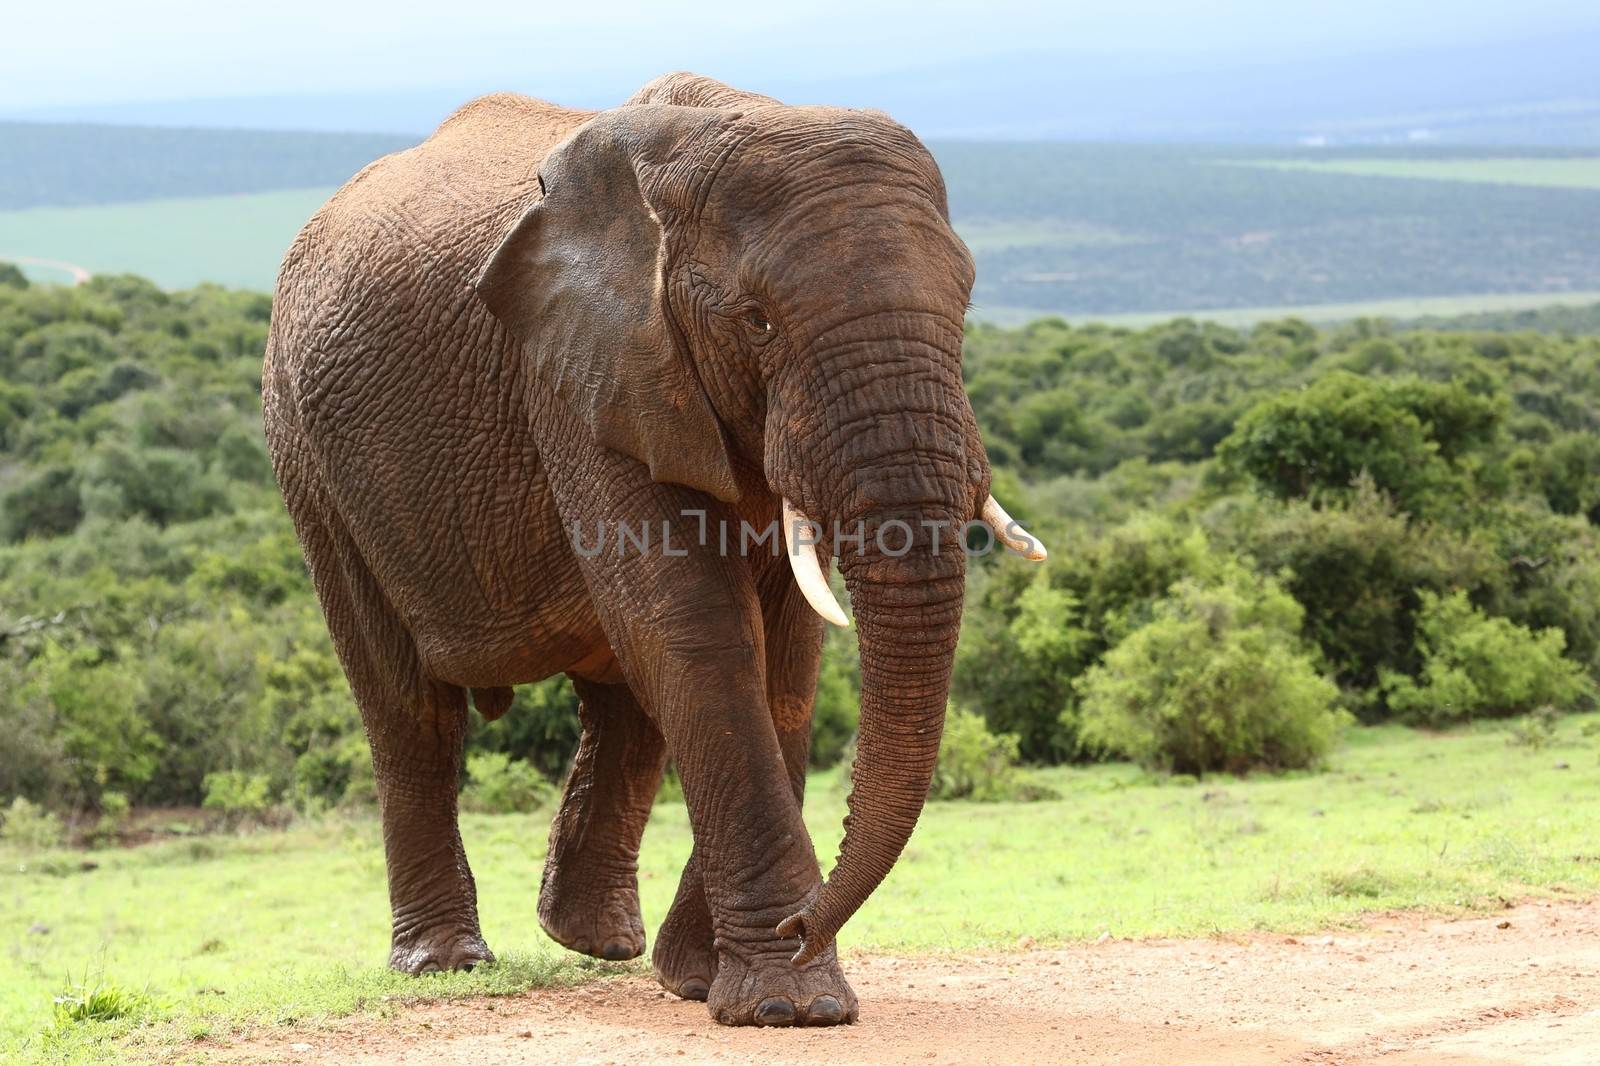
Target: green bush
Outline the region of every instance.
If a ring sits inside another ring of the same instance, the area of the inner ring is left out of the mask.
[[[1418,521],[1396,511],[1388,498],[1363,476],[1349,495],[1319,507],[1309,502],[1230,501],[1215,508],[1208,518],[1219,543],[1241,556],[1253,558],[1261,572],[1280,574],[1283,585],[1304,610],[1303,635],[1317,646],[1360,717],[1371,722],[1384,719],[1389,712],[1379,681],[1384,671],[1412,674],[1421,666],[1413,643],[1421,592],[1458,588],[1480,589],[1492,586],[1504,568],[1490,544],[1437,525]]]
[[[1246,475],[1268,492],[1282,499],[1304,498],[1320,491],[1343,492],[1363,472],[1415,514],[1463,494],[1468,487],[1460,460],[1467,453],[1492,441],[1502,421],[1502,406],[1494,400],[1473,394],[1461,384],[1370,378],[1335,370],[1301,391],[1285,392],[1263,401],[1246,413],[1216,451],[1225,468]]]
[[[1022,756],[1031,760],[1056,762],[1076,756],[1079,747],[1074,723],[1064,715],[1072,699],[1071,679],[1084,668],[1094,637],[1079,624],[1082,606],[1070,590],[1053,586],[1051,569],[1042,569],[1030,574],[1014,568],[996,573],[978,572],[972,579],[952,683],[953,696],[957,706],[980,714],[992,729],[1017,738]]]
[[[1485,580],[1455,582],[1487,613],[1504,617],[1530,629],[1559,628],[1566,635],[1566,656],[1600,675],[1600,532],[1583,517],[1552,514],[1539,507],[1514,502],[1479,509],[1472,538],[1493,553],[1496,571]]]
[[[1600,522],[1600,439],[1594,432],[1566,433],[1537,447],[1526,463],[1534,483],[1545,497],[1553,511],[1562,514],[1582,514],[1592,523]]]
[[[1026,761],[1056,762],[1085,756],[1077,728],[1075,679],[1098,660],[1120,638],[1149,619],[1153,604],[1179,579],[1213,573],[1219,563],[1204,533],[1190,524],[1151,514],[1138,514],[1106,532],[1095,534],[1073,528],[1055,543],[1071,543],[1071,551],[1058,551],[1042,569],[999,566],[974,568],[952,686],[956,704],[982,714],[993,731],[1018,735],[1022,757]]]
[[[1157,769],[1183,773],[1299,768],[1315,765],[1331,748],[1346,714],[1334,708],[1338,689],[1320,676],[1312,659],[1298,648],[1302,609],[1275,581],[1234,568],[1215,584],[1184,579],[1158,604],[1151,622],[1131,633],[1083,678],[1080,727],[1085,741]]]
[[[1443,597],[1424,592],[1417,641],[1424,662],[1419,679],[1395,673],[1386,674],[1383,683],[1393,708],[1413,721],[1436,724],[1487,716],[1504,716],[1528,712],[1545,705],[1566,711],[1594,698],[1594,683],[1577,664],[1563,657],[1565,638],[1558,628],[1535,632],[1503,618],[1489,617],[1472,605],[1463,591]]]
[[[1042,798],[1044,791],[1033,785],[1018,766],[1019,740],[1014,734],[991,734],[983,717],[971,712],[952,708],[946,717],[938,760],[928,796],[935,800],[1009,801]]]
[[[268,775],[237,770],[211,772],[205,775],[204,782],[205,795],[203,806],[208,809],[220,810],[231,820],[242,820],[261,816],[272,805],[271,782]]]
[[[57,846],[63,838],[62,824],[57,816],[40,808],[22,796],[16,796],[0,821],[0,840],[27,851],[42,850]]]
[[[52,537],[71,532],[83,518],[83,506],[76,473],[68,467],[52,466],[39,471],[20,484],[6,492],[0,502],[0,538],[9,541],[18,541],[30,537]]]
[[[100,813],[93,830],[93,836],[98,840],[106,840],[116,837],[128,821],[131,811],[131,804],[125,793],[108,789],[99,796]]]
[[[576,691],[566,678],[557,676],[531,685],[517,686],[511,709],[495,721],[487,723],[475,714],[473,732],[469,739],[468,752],[497,752],[529,764],[550,780],[565,775],[576,751],[581,731]]]
[[[820,769],[838,764],[844,756],[847,747],[857,733],[859,716],[859,653],[853,633],[830,626],[825,638],[815,698],[809,763]]]
[[[467,756],[467,784],[461,793],[460,804],[464,810],[495,814],[530,812],[553,798],[554,790],[549,781],[527,762],[514,759],[502,752],[477,752]]]

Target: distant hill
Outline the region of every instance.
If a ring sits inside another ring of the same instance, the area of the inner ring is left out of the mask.
[[[387,135],[8,122],[0,123],[0,210],[50,206],[69,206],[246,193],[340,184],[372,159],[415,143],[416,137]]]
[[[1453,160],[1508,156],[1517,159],[1600,159],[1600,154],[1557,149],[1371,148],[1330,151],[1159,145],[1012,144],[936,142],[932,146],[946,175],[953,215],[980,264],[975,300],[983,312],[1012,321],[1049,311],[1085,315],[1313,305],[1474,294],[1600,291],[1600,190],[1441,179]],[[1287,162],[1371,158],[1433,162],[1431,179],[1277,166]]]
[[[1486,309],[1485,294],[1511,294],[1516,302],[1585,299],[1600,288],[1600,150],[1400,146],[1324,149],[933,140],[930,144],[946,175],[954,221],[978,261],[977,314],[1011,323],[1053,313],[1080,318],[1247,311],[1250,319],[1328,307],[1322,318],[1355,316],[1376,302],[1432,300],[1435,304],[1381,312],[1401,315]],[[208,280],[266,290],[292,234],[329,192],[372,159],[415,142],[414,136],[64,125],[0,125],[0,256],[61,261],[96,273],[134,271],[177,289]],[[66,275],[33,268],[40,279]]]

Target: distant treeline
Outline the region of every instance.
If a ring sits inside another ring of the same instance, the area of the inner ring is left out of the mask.
[[[1446,330],[1454,329],[1505,332],[1531,331],[1547,333],[1600,334],[1600,303],[1580,306],[1555,306],[1538,309],[1471,313],[1458,316],[1426,316],[1406,321],[1403,325],[1408,328]]]

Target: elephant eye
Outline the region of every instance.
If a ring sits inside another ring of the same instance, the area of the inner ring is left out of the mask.
[[[759,333],[770,334],[774,328],[771,322],[758,313],[752,313],[747,316],[747,321],[751,328]]]

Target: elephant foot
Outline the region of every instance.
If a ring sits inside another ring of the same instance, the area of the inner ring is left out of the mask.
[[[643,953],[646,941],[636,888],[630,878],[630,884],[603,889],[591,888],[582,889],[548,880],[540,893],[538,916],[542,927],[554,940],[573,951],[610,961],[622,961],[636,958]]]
[[[705,910],[703,899],[697,897],[698,908],[676,903],[660,928],[652,956],[653,967],[660,984],[671,993],[688,1000],[706,1001],[718,969],[710,919]]]
[[[746,955],[726,949],[720,954],[717,974],[709,989],[708,1007],[714,1020],[726,1025],[787,1026],[822,1026],[854,1023],[858,1014],[858,1000],[839,968],[834,948],[830,948],[809,963],[796,968],[790,960],[799,943],[789,943],[780,950]]]
[[[495,958],[476,929],[463,929],[458,926],[442,926],[394,936],[389,963],[391,969],[412,975],[453,971],[469,971],[480,965],[494,962]]]

